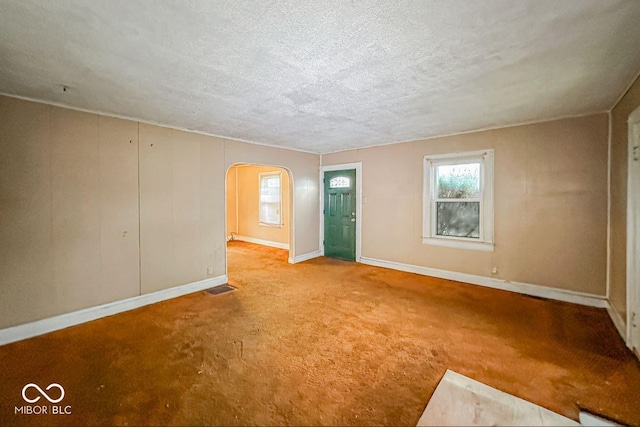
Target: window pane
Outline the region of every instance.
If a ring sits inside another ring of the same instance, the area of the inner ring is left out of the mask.
[[[473,238],[479,238],[479,202],[437,202],[437,235]]]
[[[275,224],[280,225],[279,207],[279,203],[274,204],[272,203],[262,203],[260,207],[260,222],[268,224]]]
[[[280,195],[280,178],[277,176],[270,176],[262,178],[261,183],[261,195]]]
[[[340,177],[335,177],[330,180],[330,188],[349,188],[350,186],[350,179],[349,177],[339,176]]]
[[[267,224],[280,225],[280,202],[281,198],[280,181],[280,175],[267,175],[265,176],[261,176],[260,183],[260,193],[259,197],[260,203],[259,222]]]
[[[479,186],[480,178],[480,163],[474,163],[436,166],[436,170],[437,190],[438,198],[443,199],[478,198],[480,190]]]

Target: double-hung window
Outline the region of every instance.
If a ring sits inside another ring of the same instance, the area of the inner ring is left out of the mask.
[[[428,156],[424,156],[423,235],[423,243],[427,244],[488,251],[493,251],[493,150],[478,151]]]
[[[260,225],[273,226],[281,227],[281,172],[272,173],[263,173],[259,174],[259,221]]]

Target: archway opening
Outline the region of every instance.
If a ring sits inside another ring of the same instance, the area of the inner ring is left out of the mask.
[[[227,274],[231,280],[234,272],[230,271],[229,251],[243,246],[237,242],[245,242],[244,248],[261,245],[253,249],[269,253],[272,257],[283,257],[285,262],[293,257],[293,177],[288,169],[278,166],[243,163],[235,163],[228,168],[226,176],[226,208]]]

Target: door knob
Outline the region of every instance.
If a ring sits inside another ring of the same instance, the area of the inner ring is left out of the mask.
[[[356,221],[355,218],[351,218],[351,222],[355,222]]]

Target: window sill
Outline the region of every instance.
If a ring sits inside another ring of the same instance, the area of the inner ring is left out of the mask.
[[[422,237],[423,244],[424,244],[454,248],[472,250],[494,252],[494,244],[485,242],[475,241],[471,241],[454,239],[431,237]]]
[[[260,226],[275,228],[283,228],[283,225],[281,224],[274,224],[264,223],[260,222],[259,225]]]

